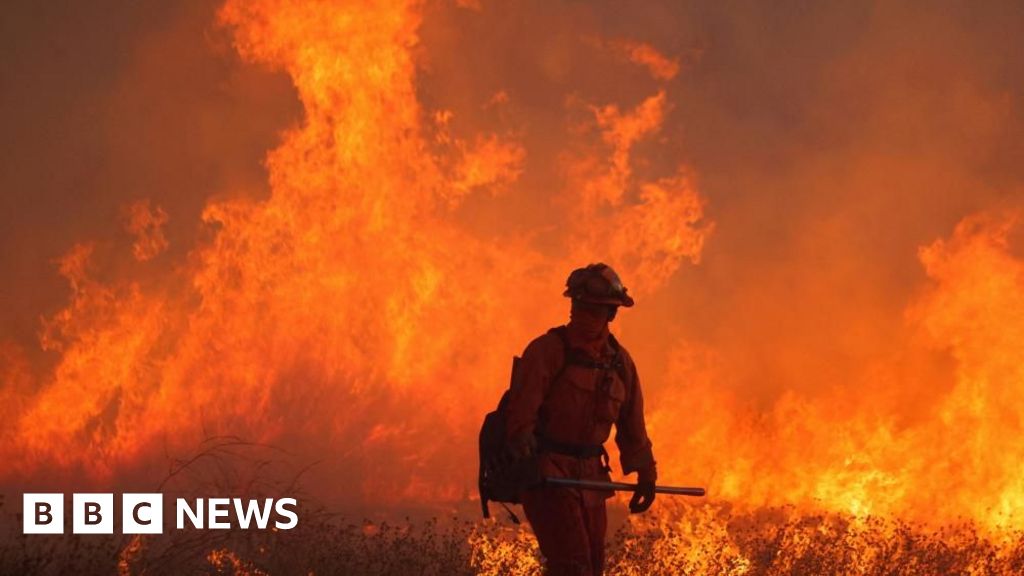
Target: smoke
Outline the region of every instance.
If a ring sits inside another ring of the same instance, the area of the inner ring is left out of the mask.
[[[283,6],[198,3],[154,7],[128,3],[16,6],[5,22],[3,198],[0,269],[4,271],[0,360],[5,418],[50,415],[40,398],[77,403],[84,420],[70,431],[42,425],[31,437],[0,436],[27,476],[53,465],[88,468],[99,479],[117,478],[170,436],[175,451],[201,439],[204,430],[249,435],[323,458],[322,488],[359,502],[385,486],[396,503],[461,498],[470,485],[476,421],[504,387],[508,357],[563,316],[558,284],[573,266],[604,259],[618,268],[639,301],[614,326],[640,364],[663,478],[680,483],[706,481],[713,492],[751,503],[814,500],[849,510],[899,512],[933,503],[904,497],[916,469],[899,461],[941,437],[933,424],[972,376],[956,346],[972,329],[935,325],[937,295],[962,285],[934,268],[959,221],[981,212],[999,215],[1021,205],[1021,49],[1024,15],[1014,3],[945,4],[655,3],[487,1],[337,9],[352,25],[315,17],[328,3],[290,10]],[[110,460],[98,469],[46,455],[61,440]],[[1011,226],[996,245],[1012,263],[1018,240]],[[758,478],[794,483],[776,498]],[[837,463],[865,451],[870,456],[837,474]],[[973,245],[963,230],[950,247]],[[979,449],[1006,429],[988,429]],[[1001,237],[984,224],[979,237]]]
[[[131,202],[146,201],[167,214],[168,255],[154,263],[151,273],[174,266],[195,244],[199,211],[211,196],[268,193],[263,161],[266,151],[279,141],[279,132],[298,121],[301,113],[287,77],[243,64],[232,56],[229,36],[213,24],[217,2],[162,3],[108,0],[86,4],[61,0],[42,6],[29,2],[8,3],[2,25],[3,67],[2,114],[4,153],[0,163],[1,270],[7,281],[0,290],[0,339],[15,342],[34,362],[52,363],[55,358],[38,353],[39,318],[57,311],[68,298],[67,287],[58,274],[56,260],[78,241],[96,241],[129,263],[132,257],[113,248],[132,237],[122,225],[121,213]],[[98,272],[119,274],[114,263]]]

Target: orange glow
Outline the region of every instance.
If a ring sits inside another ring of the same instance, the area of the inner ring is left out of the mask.
[[[660,80],[671,80],[679,73],[679,63],[677,59],[670,59],[666,57],[649,44],[625,42],[621,44],[621,48],[632,62],[647,67],[652,76]]]
[[[693,434],[659,456],[676,477],[699,469],[710,481],[709,492],[729,501],[763,505],[799,504],[858,515],[896,516],[922,522],[949,522],[964,516],[990,528],[1020,528],[1024,522],[1019,512],[1022,495],[1016,455],[1024,453],[1012,384],[1021,380],[1021,356],[1017,344],[1021,326],[1015,320],[1023,309],[1024,264],[1008,252],[1007,238],[1016,219],[987,216],[964,219],[949,240],[939,240],[919,251],[930,282],[907,311],[906,322],[919,334],[912,345],[948,350],[956,361],[954,387],[932,405],[902,407],[925,412],[917,424],[900,424],[897,410],[886,407],[888,387],[930,386],[912,373],[897,379],[888,366],[877,366],[852,397],[838,391],[812,402],[795,394],[784,395],[769,414],[744,413],[742,400],[722,393],[714,351],[681,344],[673,360],[672,377],[692,384],[664,400],[684,413],[700,415],[685,425]],[[672,435],[679,425],[671,411],[658,410],[651,425],[657,438]]]
[[[565,304],[558,295],[567,272],[579,262],[609,258],[643,295],[654,292],[686,261],[697,261],[708,226],[702,222],[702,201],[681,165],[669,175],[648,180],[633,174],[634,146],[654,136],[668,111],[664,88],[630,111],[605,103],[576,103],[589,111],[564,159],[567,182],[547,192],[551,210],[562,210],[565,223],[554,239],[563,248],[540,250],[523,229],[485,237],[466,225],[458,209],[474,195],[502,198],[527,193],[516,182],[531,159],[515,131],[454,134],[451,111],[425,109],[416,98],[414,50],[420,18],[417,2],[344,7],[325,3],[227,2],[219,13],[243,57],[290,74],[305,112],[302,125],[289,130],[267,159],[272,194],[263,201],[244,196],[209,201],[202,216],[210,240],[199,244],[172,280],[157,286],[132,279],[103,281],[93,275],[94,246],[83,242],[68,253],[59,267],[73,290],[70,304],[47,320],[43,346],[60,353],[59,363],[16,420],[16,440],[3,445],[13,474],[28,476],[49,468],[78,469],[100,482],[166,449],[188,450],[209,435],[237,435],[252,441],[297,447],[304,454],[334,454],[332,470],[356,470],[375,479],[367,484],[356,474],[336,488],[349,502],[359,491],[387,486],[375,504],[463,499],[472,465],[472,439],[479,416],[504,384],[509,357],[541,327],[563,321]],[[149,261],[168,245],[161,231],[167,214],[144,201],[126,208],[135,258]],[[489,110],[509,104],[506,95],[480,103]],[[450,467],[453,449],[463,463]]]
[[[1019,226],[1012,210],[965,211],[954,228],[917,246],[908,295],[881,293],[875,278],[860,275],[851,246],[870,243],[876,231],[820,216],[822,200],[779,195],[748,209],[771,211],[779,228],[805,202],[805,227],[789,231],[802,259],[772,253],[716,254],[739,261],[751,286],[729,286],[709,263],[709,248],[725,226],[753,226],[741,218],[722,223],[701,179],[667,128],[682,106],[680,59],[640,40],[577,41],[645,79],[639,98],[603,99],[573,88],[537,124],[515,123],[539,104],[485,77],[460,107],[425,89],[432,62],[421,35],[429,7],[418,1],[362,2],[227,0],[217,14],[240,59],[290,77],[304,116],[265,157],[270,193],[233,187],[205,202],[194,243],[174,257],[168,209],[146,199],[126,204],[122,214],[129,265],[102,267],[108,246],[82,238],[56,264],[71,293],[63,307],[42,319],[40,344],[53,366],[35,367],[22,349],[0,342],[0,454],[5,482],[58,477],[103,484],[160,464],[220,435],[281,447],[318,465],[309,475],[313,490],[336,504],[454,508],[473,501],[476,432],[507,383],[510,357],[545,329],[565,321],[567,305],[559,293],[570,269],[590,262],[605,261],[617,270],[638,302],[612,326],[638,361],[661,482],[707,487],[708,502],[690,507],[659,502],[667,512],[650,521],[687,538],[657,541],[657,553],[700,571],[708,559],[682,543],[700,540],[734,561],[732,574],[745,574],[751,562],[724,528],[724,509],[753,514],[770,506],[847,515],[858,535],[872,516],[938,525],[966,520],[988,531],[1024,530],[1024,403],[1024,261],[1014,249]],[[474,565],[487,574],[510,556],[530,571],[533,551],[521,533],[504,540],[473,534]],[[569,82],[565,57],[555,45],[539,64],[538,82]],[[861,191],[821,160],[807,179],[858,198]],[[707,314],[722,334],[694,337],[680,310]],[[260,573],[227,549],[209,554],[213,566]],[[889,172],[895,155],[863,161],[865,172]],[[458,0],[462,13],[487,14],[487,2]],[[175,257],[160,277],[150,267]]]
[[[143,200],[132,203],[125,210],[126,221],[125,228],[135,238],[132,247],[132,252],[135,258],[140,261],[150,260],[165,250],[169,245],[162,228],[167,221],[168,215],[164,210],[158,207],[153,208],[148,201]]]

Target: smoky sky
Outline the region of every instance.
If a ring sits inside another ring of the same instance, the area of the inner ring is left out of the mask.
[[[6,3],[0,25],[0,120],[3,155],[0,164],[0,274],[4,279],[0,294],[1,339],[13,340],[31,355],[38,352],[39,316],[52,314],[68,296],[67,285],[58,275],[55,260],[77,242],[96,241],[100,248],[126,242],[120,208],[127,203],[146,198],[168,211],[169,254],[153,266],[168,268],[186,253],[196,231],[199,213],[208,197],[245,193],[262,194],[267,188],[263,157],[277,142],[279,132],[298,120],[299,109],[287,77],[243,64],[233,57],[229,38],[213,25],[216,2],[131,2],[115,1],[92,2]]]
[[[646,337],[631,343],[656,374],[667,343],[684,339],[709,345],[724,356],[725,383],[742,388],[745,396],[770,400],[781,388],[809,392],[859,381],[861,366],[892,353],[907,337],[902,313],[926,281],[917,248],[949,234],[959,220],[978,211],[1008,209],[1020,205],[1024,172],[1021,105],[1024,66],[1018,56],[1024,43],[1024,8],[1014,3],[687,2],[641,3],[485,3],[481,12],[438,10],[429,14],[422,33],[426,56],[420,83],[423,101],[459,110],[473,127],[489,121],[478,105],[499,89],[509,95],[508,123],[519,128],[533,155],[522,177],[525,186],[540,189],[557,177],[557,159],[543,160],[563,140],[565,103],[574,99],[633,107],[657,88],[643,70],[610,58],[592,39],[645,41],[680,63],[682,70],[666,87],[671,110],[659,135],[637,145],[638,170],[663,175],[679,157],[692,168],[715,228],[698,265],[681,268],[667,288],[631,313]],[[487,228],[501,227],[511,209],[519,221],[537,217],[530,201],[472,213]],[[936,390],[949,383],[936,374]],[[943,358],[928,358],[924,363],[941,365]]]
[[[631,346],[655,367],[671,342],[685,338],[723,351],[735,386],[766,380],[810,388],[847,378],[840,372],[883,353],[900,335],[901,311],[926,279],[917,258],[918,247],[949,234],[956,222],[977,211],[1017,207],[1024,191],[1024,124],[1021,112],[1024,78],[1024,7],[1018,2],[825,2],[484,2],[480,11],[440,2],[426,5],[420,36],[417,92],[426,109],[454,109],[454,130],[504,129],[521,137],[530,157],[520,183],[530,194],[498,200],[471,198],[459,209],[468,226],[491,231],[543,218],[535,202],[559,175],[556,154],[572,125],[564,119],[573,101],[630,108],[659,88],[640,67],[608,56],[607,41],[644,41],[681,64],[681,72],[666,84],[670,113],[659,133],[638,145],[639,171],[663,175],[681,158],[692,171],[714,227],[699,264],[682,268],[665,289],[631,313],[650,337]],[[78,241],[93,241],[113,251],[126,241],[120,211],[127,202],[147,198],[168,212],[168,251],[147,264],[155,273],[176,267],[196,240],[199,214],[208,198],[269,192],[262,158],[279,142],[282,131],[303,121],[301,109],[287,75],[239,60],[225,31],[214,24],[215,2],[59,2],[6,4],[0,30],[2,147],[0,159],[0,254],[2,339],[16,343],[33,361],[46,362],[37,340],[40,317],[54,312],[68,295],[53,261]],[[500,91],[510,103],[498,117],[486,105]],[[98,274],[117,274],[116,256]]]

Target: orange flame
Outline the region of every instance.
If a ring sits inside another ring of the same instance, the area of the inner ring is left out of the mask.
[[[477,196],[500,203],[530,193],[517,181],[531,160],[515,129],[460,135],[449,129],[452,111],[425,109],[416,96],[416,52],[419,3],[348,5],[228,1],[219,14],[243,57],[288,72],[306,113],[302,125],[289,130],[267,159],[272,194],[261,201],[246,195],[208,202],[202,216],[209,239],[193,249],[186,264],[157,285],[131,277],[103,282],[91,273],[94,252],[87,242],[75,247],[60,263],[72,288],[71,303],[47,320],[43,345],[61,354],[56,367],[18,415],[12,439],[3,445],[12,473],[26,477],[48,469],[80,470],[102,483],[167,450],[186,450],[206,436],[228,434],[285,446],[313,458],[329,454],[324,470],[339,495],[370,490],[376,503],[463,499],[473,462],[472,439],[479,417],[504,383],[509,356],[541,328],[562,321],[565,303],[557,296],[566,273],[578,264],[605,258],[618,266],[641,297],[655,292],[686,260],[697,261],[708,226],[702,223],[702,203],[683,165],[650,178],[634,174],[635,145],[655,135],[668,110],[664,88],[633,109],[579,100],[569,105],[587,115],[574,123],[574,144],[563,156],[565,183],[541,196],[539,227],[479,234],[464,206]],[[159,230],[167,215],[143,202],[127,209],[137,259],[152,259],[167,245]],[[480,104],[492,110],[509,102],[507,95]]]
[[[955,382],[950,390],[931,389],[935,384],[914,373],[896,374],[896,366],[880,365],[868,371],[868,377],[853,392],[836,391],[814,401],[791,392],[781,397],[769,413],[751,413],[740,399],[724,394],[714,351],[683,343],[676,350],[672,375],[691,384],[662,400],[684,413],[700,415],[685,426],[692,434],[671,452],[662,449],[661,459],[672,463],[673,476],[700,470],[710,481],[710,492],[728,500],[755,505],[801,504],[856,515],[891,515],[923,522],[951,522],[965,517],[989,528],[1020,528],[1024,523],[1019,511],[1023,492],[1015,462],[1024,449],[1019,439],[1020,415],[1013,397],[1013,383],[1020,381],[1024,359],[1016,348],[1024,284],[1024,263],[1009,253],[1007,237],[1016,219],[979,216],[961,221],[950,240],[939,240],[920,250],[920,258],[931,282],[907,312],[906,321],[917,334],[906,346],[948,351],[955,362]],[[680,428],[673,411],[658,410],[651,423],[657,437],[669,437]],[[892,405],[896,386],[922,391],[926,396],[911,397],[908,404]]]

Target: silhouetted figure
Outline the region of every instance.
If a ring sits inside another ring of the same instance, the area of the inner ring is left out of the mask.
[[[632,513],[647,511],[655,497],[656,466],[644,422],[642,394],[634,361],[610,333],[608,323],[615,318],[619,306],[631,307],[634,303],[614,271],[605,264],[593,264],[570,273],[564,295],[572,299],[569,324],[556,328],[533,340],[526,348],[510,392],[507,410],[507,442],[512,453],[519,458],[535,456],[540,476],[592,480],[610,480],[607,454],[603,446],[614,423],[623,473],[638,472],[638,487],[629,504]],[[521,495],[524,511],[538,539],[548,575],[598,576],[603,573],[606,524],[605,501],[613,492],[546,486],[524,490]]]

